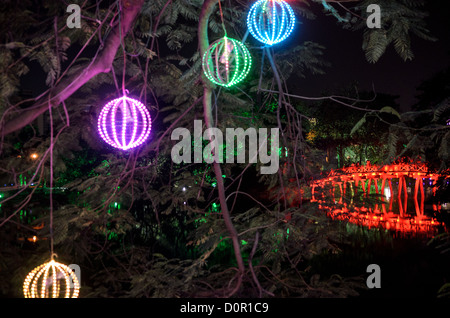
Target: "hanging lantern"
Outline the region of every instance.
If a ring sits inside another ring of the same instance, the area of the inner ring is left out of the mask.
[[[140,102],[134,99],[125,96],[111,101],[105,105],[100,114],[98,121],[98,128],[100,135],[105,142],[112,146],[123,150],[127,150],[141,145],[149,136],[151,129],[151,117],[147,108]]]
[[[295,15],[293,10],[289,4],[282,0],[258,0],[251,8],[247,17],[247,23],[250,33],[259,41],[268,45],[273,45],[286,39],[291,33],[295,24]]]
[[[204,54],[202,63],[204,73],[209,80],[215,84],[226,87],[230,87],[239,83],[246,77],[250,70],[251,66],[251,56],[249,51],[243,43],[237,40],[225,36],[211,44],[208,49]]]
[[[52,259],[52,260],[37,267],[28,274],[24,282],[23,289],[25,298],[60,298],[61,296],[65,298],[77,298],[79,294],[80,285],[77,277],[70,267],[57,262]]]

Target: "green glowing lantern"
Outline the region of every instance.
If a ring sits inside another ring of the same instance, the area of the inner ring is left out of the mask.
[[[230,87],[235,85],[242,81],[249,73],[251,66],[251,56],[249,51],[243,43],[237,40],[225,36],[211,44],[205,53],[202,60],[203,70],[208,79],[215,84],[225,87]]]

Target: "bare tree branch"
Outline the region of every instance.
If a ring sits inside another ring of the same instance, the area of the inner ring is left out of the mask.
[[[30,124],[40,115],[48,110],[49,100],[52,107],[57,107],[91,79],[100,73],[106,73],[110,71],[115,55],[121,44],[122,40],[132,28],[133,24],[143,5],[144,0],[121,0],[121,6],[122,10],[119,24],[114,27],[105,41],[104,46],[99,49],[98,53],[91,62],[77,66],[73,73],[62,80],[48,93],[39,97],[35,104],[28,108],[20,112],[20,115],[6,122],[2,122],[0,129],[2,135],[4,136],[20,129]]]

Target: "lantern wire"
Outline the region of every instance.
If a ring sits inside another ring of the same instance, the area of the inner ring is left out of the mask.
[[[227,32],[225,27],[223,13],[221,4],[221,0],[219,0],[218,3],[219,4],[219,8],[221,19],[222,27],[224,31],[225,37],[227,36]]]

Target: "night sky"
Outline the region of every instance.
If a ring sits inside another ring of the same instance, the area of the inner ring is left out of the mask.
[[[310,20],[302,19],[302,24],[297,26],[296,31],[300,41],[313,41],[326,46],[325,57],[332,65],[326,69],[326,75],[310,75],[296,83],[297,91],[291,93],[309,96],[319,96],[326,92],[336,92],[353,82],[357,82],[361,91],[367,90],[372,91],[372,82],[377,92],[401,96],[397,101],[400,105],[402,111],[408,110],[416,101],[416,88],[423,81],[429,79],[437,73],[450,66],[450,23],[447,15],[442,12],[442,1],[430,1],[426,4],[426,11],[431,14],[427,19],[427,26],[432,36],[439,39],[435,42],[426,41],[414,35],[411,36],[412,50],[416,57],[411,61],[404,62],[391,44],[385,53],[377,63],[373,64],[366,61],[362,46],[362,30],[356,32],[344,29],[338,24],[335,17],[322,14],[320,10],[314,10],[317,16],[317,20]]]

